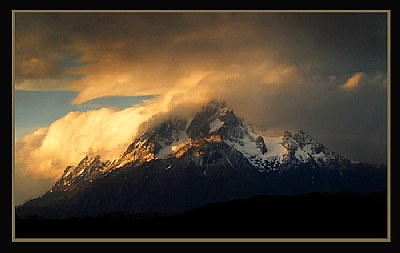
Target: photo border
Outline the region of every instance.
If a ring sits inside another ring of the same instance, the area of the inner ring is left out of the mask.
[[[391,123],[390,119],[391,105],[391,11],[389,10],[13,10],[12,15],[12,108],[12,201],[11,205],[12,209],[12,242],[391,242],[391,148],[390,144],[391,134]],[[15,54],[15,15],[18,13],[386,13],[387,17],[387,237],[385,238],[15,238],[15,203],[14,199],[15,177],[15,128],[14,124],[15,120]]]

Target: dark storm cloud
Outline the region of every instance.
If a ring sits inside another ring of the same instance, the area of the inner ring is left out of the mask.
[[[79,96],[72,102],[79,103],[99,97],[113,95],[163,95],[173,90],[188,97],[197,95],[223,99],[242,116],[259,126],[267,129],[296,130],[303,129],[337,152],[356,160],[382,162],[386,161],[386,88],[385,84],[386,68],[386,14],[358,13],[317,13],[231,13],[217,14],[189,13],[59,14],[38,14],[16,13],[16,73],[20,89],[46,90],[59,89],[79,91]],[[340,88],[357,73],[362,73],[351,89]],[[72,53],[79,56],[68,58]]]

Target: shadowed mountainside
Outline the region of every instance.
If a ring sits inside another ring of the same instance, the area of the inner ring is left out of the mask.
[[[16,220],[16,238],[23,238],[147,238],[223,238],[301,238],[305,237],[316,238],[386,238],[387,224],[386,192],[364,195],[352,192],[344,192],[332,194],[313,193],[295,196],[271,196],[261,195],[250,198],[225,202],[208,204],[192,210],[172,215],[165,215],[158,213],[129,214],[125,213],[111,213],[91,218],[46,219],[37,217]]]

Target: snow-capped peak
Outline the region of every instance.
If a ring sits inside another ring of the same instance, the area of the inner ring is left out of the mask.
[[[100,175],[107,174],[111,171],[129,166],[137,167],[153,159],[168,159],[174,157],[179,158],[180,154],[193,145],[202,145],[202,143],[223,142],[243,155],[250,163],[254,167],[261,172],[273,170],[278,170],[281,164],[292,164],[311,163],[323,166],[328,166],[346,163],[348,160],[336,154],[318,142],[308,134],[301,130],[295,134],[285,131],[283,136],[273,137],[264,134],[260,135],[248,124],[244,122],[231,110],[227,107],[226,103],[220,103],[216,101],[212,101],[190,120],[182,118],[175,118],[167,120],[156,126],[150,128],[133,142],[119,158],[113,161],[101,162],[99,155],[87,155],[76,167],[72,166],[67,167],[63,175],[56,185],[59,189],[65,190],[76,181],[96,179]]]
[[[68,166],[65,170],[61,178],[56,182],[55,189],[63,190],[64,191],[68,189],[74,182],[79,181],[85,181],[92,180],[103,174],[108,167],[110,163],[109,161],[101,162],[99,155],[94,154],[88,154],[83,158],[77,166]]]
[[[314,162],[322,166],[331,166],[340,164],[344,165],[352,162],[347,159],[339,155],[327,148],[323,145],[317,141],[307,133],[301,130],[299,132],[293,135],[289,132],[285,131],[282,145],[288,150],[288,154],[285,158],[286,163],[292,161],[301,162]]]
[[[212,101],[201,109],[203,110],[196,114],[186,130],[186,134],[193,140],[200,137],[204,137],[210,134],[215,133],[219,130],[224,126],[226,122],[224,119],[229,112],[230,112],[225,103],[220,103],[212,99]]]

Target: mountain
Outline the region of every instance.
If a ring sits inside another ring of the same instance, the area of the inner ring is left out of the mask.
[[[325,192],[354,191],[362,193],[386,191],[386,166],[353,162],[330,150],[303,131],[293,134],[287,131],[281,137],[271,137],[258,134],[223,103],[212,101],[192,118],[172,118],[148,129],[132,143],[120,157],[113,161],[102,161],[99,155],[87,155],[76,167],[72,166],[67,167],[62,176],[51,189],[41,197],[30,201],[17,208],[17,215],[21,217],[36,215],[52,218],[95,216],[113,212],[144,213],[148,212],[175,213],[195,208],[208,203],[247,198],[262,194],[274,195],[278,194],[293,195],[311,192]]]

